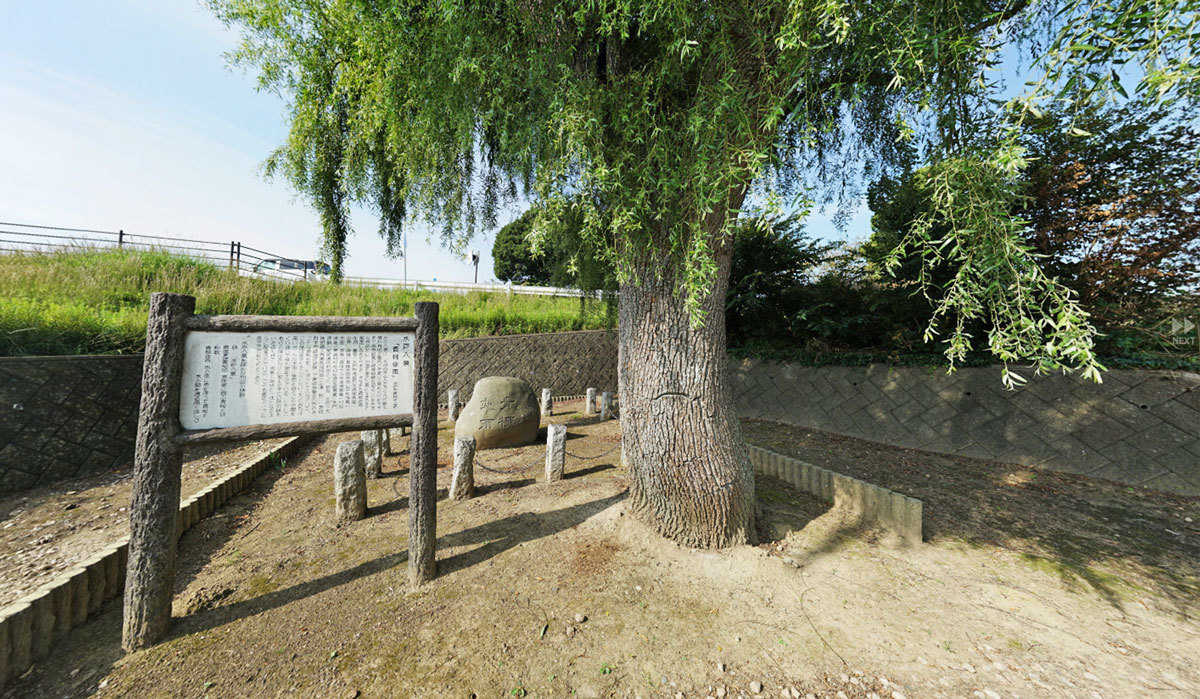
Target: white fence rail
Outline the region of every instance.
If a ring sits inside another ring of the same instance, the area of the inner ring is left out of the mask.
[[[245,276],[290,283],[324,282],[328,279],[312,262],[256,249],[236,241],[222,242],[132,234],[122,231],[110,231],[6,222],[0,222],[0,254],[34,254],[65,250],[112,248],[166,252],[228,267]],[[491,283],[456,282],[360,277],[344,277],[343,284],[350,286],[460,293],[465,294],[473,291],[544,296],[598,298],[601,292],[585,292],[578,289]]]
[[[450,282],[431,280],[402,280],[382,278],[354,277],[344,277],[342,283],[349,286],[372,287],[387,289],[425,290],[443,292],[466,293],[477,291],[516,294],[573,297],[587,296],[593,298],[598,297],[601,292],[585,292],[577,289],[543,286],[521,285],[492,283]]]

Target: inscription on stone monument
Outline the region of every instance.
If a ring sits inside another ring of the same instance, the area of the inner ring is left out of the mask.
[[[186,335],[179,421],[185,429],[201,429],[340,418],[412,413],[414,332],[324,332],[320,333],[192,331]]]

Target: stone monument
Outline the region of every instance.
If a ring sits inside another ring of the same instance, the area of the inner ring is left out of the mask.
[[[385,431],[379,429],[360,431],[360,439],[363,443],[366,476],[370,478],[379,478],[382,473],[382,464],[385,440]]]
[[[545,466],[546,482],[554,482],[563,479],[565,467],[565,454],[566,426],[561,424],[549,424],[547,428],[547,436]]]
[[[522,445],[534,442],[538,435],[540,420],[540,410],[537,398],[528,383],[520,379],[511,377],[486,377],[476,383],[471,397],[455,424],[455,436],[474,436],[477,450]]]
[[[364,450],[363,440],[353,440],[340,443],[335,452],[334,467],[335,519],[339,522],[347,522],[361,519],[365,516],[367,505],[367,495]]]
[[[449,498],[453,500],[464,500],[469,499],[474,496],[473,462],[475,450],[475,442],[474,437],[467,435],[456,435],[454,443],[454,464],[451,484],[449,490]]]

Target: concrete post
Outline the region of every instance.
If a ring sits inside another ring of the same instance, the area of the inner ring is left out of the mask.
[[[552,396],[550,388],[543,388],[541,394],[540,410],[543,417],[552,415]]]
[[[612,397],[612,392],[603,392],[601,396],[600,415],[601,422],[611,419]]]
[[[459,407],[458,390],[456,389],[449,389],[447,394],[449,419],[453,421],[457,420],[460,406]]]
[[[552,424],[547,426],[547,436],[545,469],[547,482],[553,482],[561,480],[564,476],[565,464],[565,453],[566,425]]]
[[[584,415],[586,416],[594,414],[596,397],[597,392],[595,388],[586,388],[586,397],[584,411]]]
[[[464,500],[472,498],[474,494],[473,466],[476,443],[474,436],[470,435],[455,436],[454,445],[454,464],[452,478],[449,491],[449,498],[453,500]]]
[[[335,454],[334,467],[335,519],[339,522],[355,521],[363,518],[366,512],[367,500],[364,448],[363,440],[351,440],[339,444]]]
[[[372,478],[381,477],[384,435],[384,430],[366,430],[360,432],[360,437],[363,444],[366,476]]]

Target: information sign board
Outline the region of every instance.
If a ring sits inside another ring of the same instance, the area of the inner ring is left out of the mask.
[[[412,412],[415,332],[254,332],[192,331],[185,335],[179,418],[183,429],[193,430],[342,418],[406,414]]]

